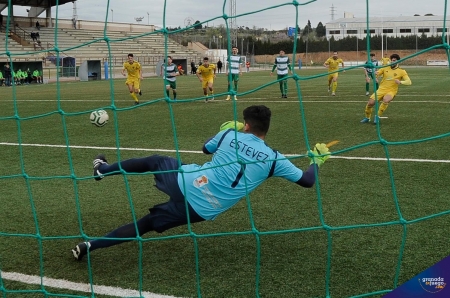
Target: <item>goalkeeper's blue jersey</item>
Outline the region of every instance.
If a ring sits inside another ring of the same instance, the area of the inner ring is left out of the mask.
[[[181,166],[184,172],[178,174],[178,183],[181,190],[192,207],[200,216],[207,220],[211,220],[231,207],[253,190],[269,177],[282,177],[295,183],[303,176],[303,171],[295,166],[281,154],[271,148],[261,139],[252,134],[238,132],[236,138],[236,132],[232,129],[222,131],[205,143],[205,147],[210,153],[214,153],[212,160],[202,165],[191,164]]]

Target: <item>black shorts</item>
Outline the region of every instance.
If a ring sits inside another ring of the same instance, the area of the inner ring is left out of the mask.
[[[184,196],[181,191],[178,184],[178,171],[179,167],[177,159],[164,156],[154,155],[147,158],[147,161],[158,168],[158,171],[171,171],[171,172],[155,174],[156,187],[161,191],[167,194],[170,198],[168,202],[156,205],[149,209],[150,213],[147,217],[151,222],[154,231],[161,233],[168,229],[178,226],[187,224],[188,220],[186,210],[186,203],[188,208],[190,223],[200,222],[205,220],[196,213],[190,205],[190,204],[186,202]]]

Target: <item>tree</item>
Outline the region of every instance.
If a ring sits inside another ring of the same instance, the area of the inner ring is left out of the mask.
[[[202,25],[198,19],[194,24],[194,29],[202,29]]]
[[[326,36],[326,30],[325,26],[323,26],[322,22],[319,22],[316,29],[316,33],[317,37],[322,37]]]
[[[310,28],[306,25],[302,32],[302,36],[306,36],[309,35],[310,31],[311,32]]]
[[[311,25],[311,23],[309,19],[307,23],[307,24],[303,30],[302,35],[303,36],[308,35],[312,32],[313,32]]]

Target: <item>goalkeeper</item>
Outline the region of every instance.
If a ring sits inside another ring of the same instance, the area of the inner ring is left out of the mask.
[[[156,187],[170,197],[167,202],[153,206],[148,214],[136,221],[122,226],[107,234],[103,238],[80,243],[72,250],[73,256],[80,261],[87,252],[119,244],[151,231],[160,233],[177,226],[209,220],[213,220],[220,214],[226,211],[249,193],[270,177],[282,177],[303,187],[310,188],[315,184],[315,171],[331,156],[325,144],[317,144],[313,151],[309,152],[311,162],[307,170],[303,171],[295,166],[280,153],[267,145],[264,140],[269,129],[271,117],[271,111],[265,105],[247,107],[243,112],[244,124],[231,122],[221,126],[221,131],[206,142],[203,147],[203,153],[208,154],[213,154],[211,161],[202,165],[186,164],[179,165],[178,160],[170,157],[155,155],[147,157],[130,159],[109,165],[103,155],[98,155],[94,161],[94,180],[101,180],[105,176],[126,173],[165,172],[154,174]],[[107,238],[128,238],[127,240],[113,239]],[[235,132],[235,128],[239,130],[243,128],[243,132]],[[189,214],[189,220],[187,215],[186,208]]]

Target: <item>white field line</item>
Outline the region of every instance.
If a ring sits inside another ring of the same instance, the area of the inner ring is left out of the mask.
[[[69,147],[72,149],[93,149],[101,151],[102,150],[111,150],[132,151],[153,152],[157,152],[174,153],[178,151],[171,149],[145,148],[129,148],[123,147],[119,148],[115,147],[84,146],[70,145]],[[450,160],[443,160],[423,159],[401,158],[389,158],[390,161],[417,162],[440,163],[450,163]],[[386,161],[387,161],[387,158],[366,157],[340,156],[332,156],[331,158],[337,159],[354,160]],[[37,144],[32,144],[22,143],[21,146],[34,147],[66,148],[68,147],[65,145]],[[182,150],[178,150],[179,153],[204,154],[202,151]],[[0,142],[0,146],[19,146],[19,143]],[[302,155],[300,154],[283,154],[288,157]]]
[[[62,279],[56,279],[45,277],[41,278],[40,276],[22,274],[20,273],[0,271],[0,275],[2,279],[7,280],[36,285],[43,285],[48,287],[81,292],[91,293],[91,285],[86,283],[78,283],[72,282]],[[144,291],[140,292],[136,290],[118,288],[109,286],[93,285],[93,290],[96,295],[107,295],[117,297],[134,297],[157,298],[176,298],[175,296],[171,296],[156,294]]]

